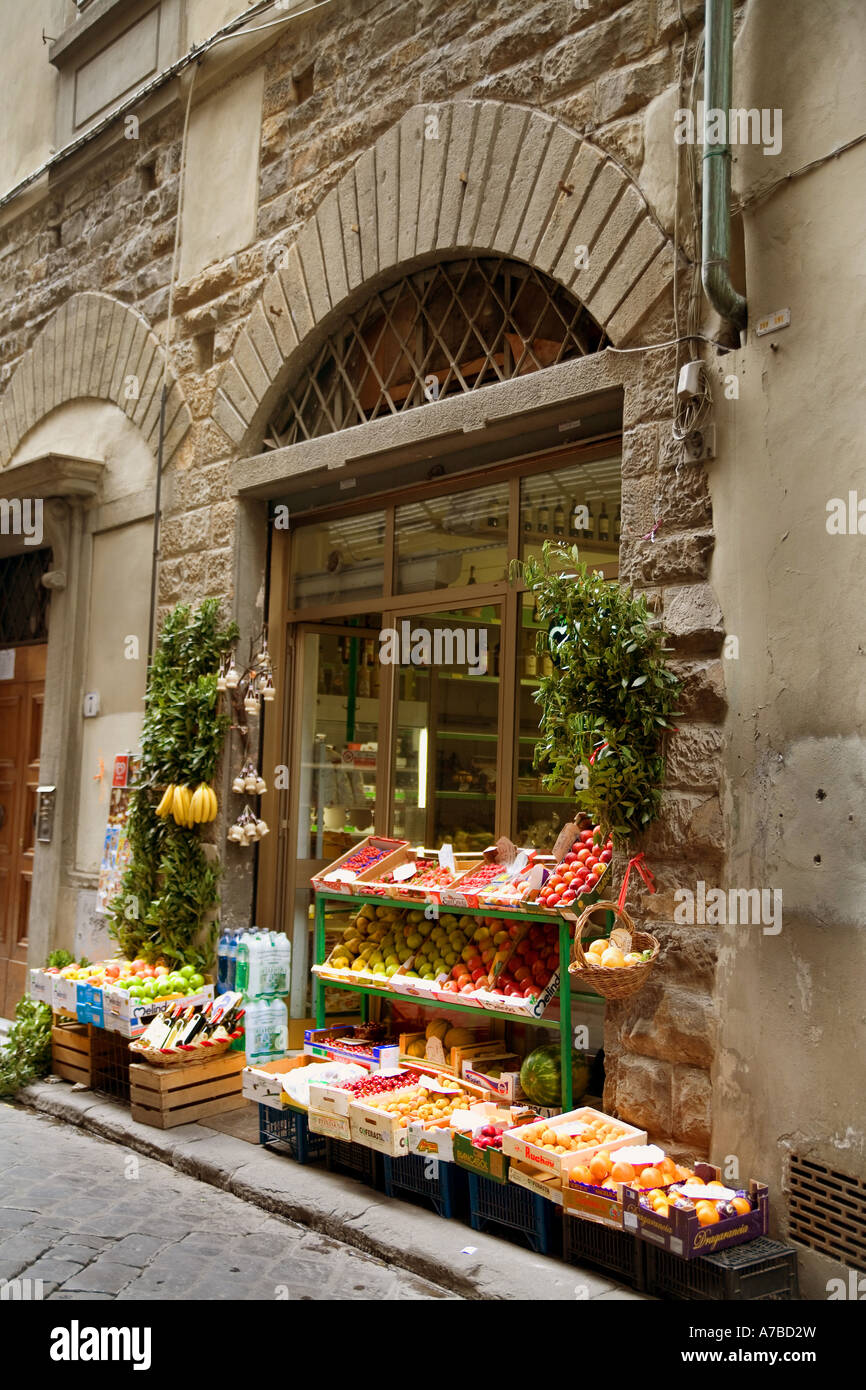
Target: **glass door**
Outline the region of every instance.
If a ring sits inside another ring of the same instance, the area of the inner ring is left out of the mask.
[[[310,1010],[310,966],[312,962],[312,897],[309,879],[377,827],[377,790],[379,786],[381,669],[378,659],[380,616],[369,615],[357,625],[303,625],[296,630],[294,709],[291,767],[290,832],[294,850],[292,1009],[292,1017],[306,1017]]]
[[[457,851],[482,850],[496,835],[501,710],[502,604],[486,603],[477,606],[393,617],[395,709],[391,783],[393,833],[431,849],[449,841]]]

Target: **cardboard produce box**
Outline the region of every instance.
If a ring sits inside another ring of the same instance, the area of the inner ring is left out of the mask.
[[[521,1127],[505,1132],[503,1139],[503,1150],[513,1157],[524,1161],[537,1168],[559,1174],[566,1173],[571,1167],[583,1163],[602,1147],[611,1152],[626,1145],[646,1143],[646,1133],[589,1107],[581,1107],[576,1110],[551,1117],[547,1126],[554,1131],[561,1130],[569,1134],[579,1133],[580,1121],[588,1119],[599,1119],[620,1125],[625,1132],[618,1138],[602,1143],[594,1142],[586,1146],[561,1155],[520,1138]]]
[[[30,987],[29,992],[34,999],[46,1004],[51,1008],[53,1001],[53,984],[54,976],[46,973],[43,968],[32,968],[30,972]]]
[[[511,1159],[507,1177],[509,1181],[559,1205],[563,1205],[564,1194],[560,1178],[555,1174],[546,1172],[526,1163]]]
[[[560,1193],[566,1213],[576,1218],[587,1220],[616,1229],[622,1229],[624,1209],[621,1199],[608,1190],[599,1188],[575,1187],[566,1184]]]
[[[520,1085],[520,1056],[506,1051],[487,1056],[477,1055],[470,1059],[466,1058],[462,1061],[462,1078],[491,1092],[502,1100],[510,1102],[526,1099],[525,1094]],[[498,1076],[491,1076],[486,1068],[494,1062],[504,1064]],[[510,1070],[504,1070],[505,1064],[517,1064]]]
[[[400,1048],[398,1043],[379,1044],[369,1043],[361,1049],[340,1046],[341,1038],[350,1041],[356,1037],[356,1025],[350,1025],[308,1030],[304,1033],[304,1052],[311,1056],[354,1063],[371,1071],[399,1069]]]
[[[317,891],[338,892],[356,896],[362,895],[365,884],[374,882],[385,871],[403,861],[409,842],[401,839],[391,839],[373,835],[366,837],[348,850],[311,880],[313,886]],[[367,867],[357,872],[346,867],[350,860],[360,852],[372,848],[383,851],[381,857]]]
[[[749,1213],[723,1218],[715,1224],[703,1226],[699,1223],[696,1212],[684,1210],[671,1205],[668,1218],[640,1205],[640,1190],[626,1186],[623,1191],[623,1229],[673,1254],[689,1259],[718,1252],[769,1233],[769,1190],[767,1184],[751,1179],[746,1190],[755,1204]],[[695,1173],[707,1182],[721,1181],[721,1170],[714,1165],[699,1162],[694,1165]]]
[[[410,1119],[368,1104],[363,1101],[352,1101],[349,1110],[353,1140],[393,1157],[405,1156],[410,1152],[409,1131]],[[423,1139],[433,1131],[421,1122],[422,1132],[417,1132],[415,1152],[428,1152],[439,1158],[446,1158],[445,1150],[450,1150],[450,1129],[446,1130],[447,1138],[440,1143],[437,1137],[422,1146]],[[449,1077],[430,1076],[431,1089],[452,1092],[456,1090],[474,1096],[478,1101],[483,1099],[482,1093],[462,1083],[456,1083]],[[389,1094],[389,1100],[407,1099],[414,1085]]]
[[[274,1061],[245,1066],[242,1076],[242,1094],[251,1101],[281,1110],[291,1108],[307,1114],[306,1108],[291,1100],[283,1090],[283,1079],[287,1073],[299,1068],[323,1063],[329,1059],[312,1058],[304,1055],[300,1057],[275,1059]]]
[[[113,1031],[131,1040],[141,1035],[151,1020],[165,1009],[183,1003],[184,1007],[207,1002],[214,999],[214,985],[210,982],[194,993],[182,998],[174,997],[164,1000],[138,1001],[123,990],[107,985],[102,988],[104,1016],[103,1028],[107,1031]],[[79,984],[79,991],[84,987]]]
[[[311,1106],[308,1112],[309,1131],[336,1140],[351,1142],[351,1126],[349,1117],[319,1110]]]
[[[495,1102],[487,1100],[473,1107],[468,1114],[471,1119],[469,1125],[461,1118],[454,1127],[453,1144],[454,1161],[461,1167],[497,1183],[506,1183],[511,1161],[501,1148],[479,1146],[474,1140],[475,1135],[485,1125],[505,1123],[508,1128],[527,1115],[523,1108],[505,1107]]]

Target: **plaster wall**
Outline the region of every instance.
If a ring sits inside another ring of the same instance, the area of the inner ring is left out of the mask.
[[[0,88],[6,113],[15,112],[15,140],[4,138],[0,145],[0,194],[4,193],[49,158],[54,144],[54,114],[57,95],[58,73],[48,62],[41,33],[58,36],[73,19],[76,12],[71,0],[28,0],[27,5],[15,6],[14,23],[3,26],[3,42],[0,46]]]
[[[720,926],[716,995],[720,1024],[713,1080],[713,1153],[736,1156],[741,1176],[760,1176],[778,1190],[785,1185],[788,1153],[803,1154],[846,1174],[866,1178],[866,1046],[863,830],[866,760],[862,617],[866,537],[828,534],[828,501],[866,492],[866,473],[861,444],[866,423],[861,366],[866,345],[862,316],[866,262],[861,230],[866,209],[866,149],[861,147],[773,193],[746,214],[746,270],[751,322],[775,309],[790,308],[791,327],[756,340],[753,330],[743,351],[718,360],[714,382],[721,446],[711,476],[717,544],[710,574],[725,616],[731,656],[724,662],[730,714],[725,729],[725,807],[729,844],[728,885],[780,889],[783,903],[782,931],[772,936],[759,925]],[[768,2],[750,5],[736,49],[734,104],[782,109],[784,149],[774,161],[751,149],[738,160],[737,183],[741,195],[799,167],[866,129],[862,76],[866,44],[859,5],[818,6],[795,0],[780,27]],[[802,1293],[822,1298],[839,1264],[816,1255],[801,1261]],[[726,400],[725,377],[735,378],[740,397]]]

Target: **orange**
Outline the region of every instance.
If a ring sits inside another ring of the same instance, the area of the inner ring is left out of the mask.
[[[601,1184],[602,1188],[609,1190],[615,1193],[617,1192],[616,1182],[610,1176]]]
[[[648,1188],[655,1188],[661,1186],[665,1181],[664,1175],[656,1166],[646,1166],[641,1172],[640,1177],[642,1185]]]
[[[594,1178],[588,1167],[584,1165],[577,1165],[569,1170],[569,1180],[575,1182],[588,1185],[594,1185]]]
[[[696,1209],[697,1218],[700,1224],[704,1226],[717,1223],[720,1219],[718,1211],[713,1203],[698,1203]]]
[[[653,1204],[653,1209],[656,1214],[664,1218],[669,1218],[669,1202],[662,1200]]]
[[[706,1185],[704,1181],[701,1177],[696,1174],[689,1175],[688,1181],[693,1184],[704,1186]]]
[[[735,1197],[731,1200],[731,1204],[738,1214],[747,1214],[752,1210],[750,1202],[744,1198]]]
[[[631,1183],[634,1179],[635,1173],[632,1165],[623,1161],[615,1161],[611,1171],[611,1176],[615,1181]]]
[[[602,1150],[592,1158],[588,1166],[593,1177],[598,1183],[602,1183],[610,1175],[611,1167],[609,1154]]]

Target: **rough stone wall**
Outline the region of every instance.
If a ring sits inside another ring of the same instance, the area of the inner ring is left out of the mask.
[[[616,159],[640,185],[645,155],[645,119],[648,104],[676,80],[681,39],[677,0],[592,0],[586,10],[567,0],[528,5],[525,0],[354,0],[301,33],[289,32],[258,61],[266,66],[257,242],[177,288],[172,363],[194,421],[169,470],[159,589],[161,607],[217,593],[232,602],[235,509],[226,483],[234,446],[211,418],[218,383],[262,292],[272,238],[290,241],[357,159],[414,104],[468,97],[517,102],[557,117]],[[646,592],[671,634],[684,687],[680,732],[672,740],[664,814],[644,844],[658,880],[659,896],[633,895],[663,941],[662,957],[652,982],[635,1000],[607,1008],[608,1104],[683,1148],[704,1151],[709,1143],[715,941],[712,929],[672,926],[672,892],[688,859],[689,877],[718,882],[723,845],[719,797],[720,725],[725,706],[720,660],[722,618],[708,581],[713,532],[709,492],[702,468],[676,467],[670,440],[671,352],[621,359],[628,382],[623,457],[624,576]],[[48,318],[75,293],[96,290],[133,306],[159,334],[164,326],[177,207],[182,113],[177,106],[68,177],[37,205],[0,228],[0,391]],[[670,307],[647,317],[639,333],[644,342],[661,341],[674,329]],[[313,95],[299,104],[297,78],[312,64]],[[699,0],[682,0],[686,18],[694,25],[704,9]],[[658,522],[655,542],[640,539]]]

